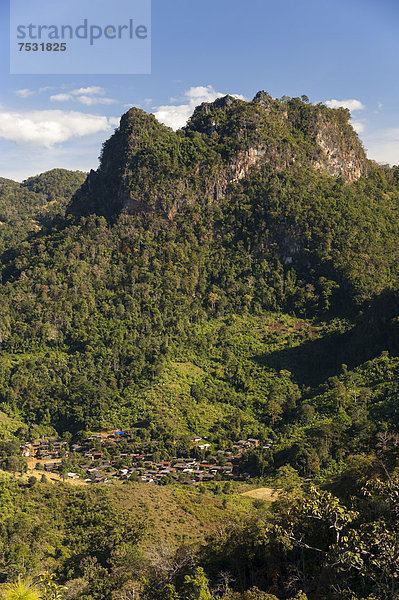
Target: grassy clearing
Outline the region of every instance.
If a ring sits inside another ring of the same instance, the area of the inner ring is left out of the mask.
[[[163,544],[170,547],[176,547],[182,543],[188,544],[201,542],[212,532],[221,521],[237,518],[241,514],[248,511],[248,504],[237,494],[216,496],[208,491],[204,493],[196,489],[191,489],[181,486],[157,486],[139,483],[111,487],[111,493],[122,508],[132,509],[140,519],[147,521],[149,533],[146,542]]]
[[[278,490],[274,489],[275,488],[262,487],[245,492],[241,494],[242,496],[255,499],[261,500],[265,500],[271,502],[275,501],[277,498],[277,494]]]

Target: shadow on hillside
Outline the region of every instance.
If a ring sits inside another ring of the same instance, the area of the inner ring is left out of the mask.
[[[399,298],[398,293],[389,291],[382,294],[374,300],[364,312],[358,318],[356,323],[352,329],[344,333],[330,333],[321,338],[309,340],[298,346],[284,349],[253,358],[260,365],[278,370],[287,370],[291,372],[299,385],[317,386],[328,378],[341,373],[343,364],[347,365],[349,369],[355,368],[363,363],[380,355],[382,351],[387,351],[391,354],[395,355],[399,354]]]
[[[290,371],[299,385],[316,386],[320,384],[328,378],[338,374],[342,371],[342,364],[346,364],[351,368],[355,365],[353,360],[349,366],[347,356],[347,351],[352,335],[352,331],[341,334],[330,334],[314,340],[309,340],[298,346],[284,349],[253,358],[257,363],[264,367]]]

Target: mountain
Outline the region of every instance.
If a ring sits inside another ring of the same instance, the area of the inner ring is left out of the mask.
[[[396,308],[384,317],[372,311],[377,298],[396,294],[398,278],[398,172],[367,160],[358,137],[349,124],[349,111],[310,105],[305,98],[274,100],[261,91],[251,103],[226,97],[197,108],[187,126],[175,133],[139,109],[132,109],[122,117],[120,127],[104,145],[99,170],[90,174],[71,200],[66,218],[50,231],[43,230],[4,255],[0,329],[2,347],[0,391],[5,412],[15,411],[30,422],[41,422],[72,430],[129,424],[167,419],[174,431],[185,432],[196,428],[208,433],[240,407],[248,432],[268,427],[293,413],[285,394],[313,396],[326,377],[339,374],[342,362],[355,368],[383,350],[394,350],[391,332]],[[27,197],[25,218],[38,210],[43,216],[53,203],[61,209],[65,199],[82,180],[83,175],[57,171],[28,180],[25,184],[4,183],[9,204],[14,197]],[[240,340],[246,326],[253,331],[240,352]],[[206,357],[207,347],[213,348],[215,365]],[[175,377],[179,382],[178,391],[169,385]],[[282,321],[271,313],[287,313]],[[311,364],[315,359],[319,367],[316,375]]]
[[[92,432],[128,431],[129,440],[107,441],[102,458],[115,457],[120,468],[134,456],[144,466],[194,455],[202,465],[221,466],[227,451],[235,451],[252,438],[251,447],[240,456],[233,476],[276,488],[279,500],[272,510],[259,497],[250,507],[229,493],[230,481],[179,487],[160,495],[158,485],[145,492],[165,534],[169,522],[181,546],[176,553],[160,544],[157,527],[148,524],[157,549],[148,549],[143,540],[143,515],[151,512],[140,498],[144,484],[130,482],[94,489],[81,481],[81,489],[0,477],[0,496],[5,516],[0,519],[0,583],[18,573],[55,572],[71,600],[108,600],[119,597],[152,600],[174,599],[275,600],[324,600],[397,597],[399,378],[398,226],[399,170],[369,161],[345,110],[310,104],[306,97],[274,99],[260,91],[250,103],[227,96],[196,108],[187,126],[175,133],[138,108],[127,111],[114,134],[104,145],[98,170],[87,175],[56,170],[19,184],[1,179],[1,197],[8,223],[3,243],[0,306],[0,461],[9,470],[20,468],[19,443],[40,436],[62,435],[61,449],[102,445]],[[188,519],[195,530],[209,523],[209,514],[235,517],[217,529],[200,550],[182,537],[180,523]],[[62,469],[81,469],[72,450]],[[202,448],[192,445],[193,436],[208,439]],[[202,566],[216,591],[212,596]]]
[[[61,169],[55,169],[28,179],[21,184],[8,179],[0,178],[0,253],[25,238],[30,234],[38,231],[52,219],[56,216],[64,215],[66,207],[74,194],[86,179],[86,174],[79,171],[74,172]]]
[[[111,223],[121,215],[135,215],[159,221],[179,219],[184,227],[189,219],[205,228],[207,236],[213,238],[221,246],[232,251],[241,243],[248,251],[248,257],[258,265],[264,260],[278,262],[311,284],[310,295],[320,296],[339,295],[343,304],[353,300],[361,302],[396,284],[398,277],[398,223],[395,217],[398,204],[397,171],[382,168],[367,160],[359,138],[350,125],[350,112],[345,109],[329,109],[321,104],[315,106],[296,98],[273,99],[264,92],[259,92],[251,103],[228,96],[202,105],[195,110],[187,126],[176,133],[157,122],[154,116],[133,108],[122,117],[119,129],[104,145],[98,172],[91,172],[86,182],[74,199],[69,210],[74,215],[103,214]],[[295,296],[296,311],[303,301]]]
[[[264,92],[259,92],[251,103],[227,96],[212,103],[204,103],[195,110],[187,126],[176,132],[157,122],[154,116],[132,107],[122,118],[119,129],[104,145],[99,170],[91,173],[84,191],[73,205],[72,210],[81,214],[91,212],[111,217],[122,212],[129,213],[159,211],[171,220],[182,206],[198,203],[202,206],[225,200],[231,186],[268,166],[276,173],[290,169],[295,165],[313,167],[316,172],[325,172],[350,182],[356,181],[367,172],[367,162],[361,143],[349,123],[350,113],[345,109],[329,109],[322,104],[315,106],[297,99],[275,100]]]

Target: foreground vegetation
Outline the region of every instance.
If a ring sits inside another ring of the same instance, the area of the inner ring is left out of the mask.
[[[280,491],[272,509],[262,501],[238,500],[237,495],[219,493],[215,496],[211,489],[194,491],[178,488],[150,487],[143,484],[131,484],[114,488],[72,488],[64,483],[56,487],[32,481],[26,483],[4,476],[1,480],[1,500],[2,504],[0,562],[2,576],[12,579],[45,571],[52,572],[61,588],[60,597],[89,599],[141,597],[152,600],[163,598],[275,598],[329,598],[396,598],[398,594],[398,502],[399,482],[397,476],[385,481],[377,477],[365,484],[359,494],[347,495],[343,501],[330,492],[311,487],[304,490],[294,473],[286,470],[279,475],[286,489]],[[367,473],[376,475],[381,466]],[[376,595],[368,595],[372,588]]]

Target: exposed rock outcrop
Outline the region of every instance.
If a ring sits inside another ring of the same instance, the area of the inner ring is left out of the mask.
[[[259,91],[251,103],[228,96],[198,106],[184,129],[174,132],[157,121],[154,116],[132,107],[122,118],[119,129],[104,145],[99,170],[90,174],[86,185],[72,203],[71,212],[80,214],[97,213],[112,218],[123,212],[128,213],[158,211],[170,220],[174,219],[181,206],[198,202],[204,205],[214,202],[222,202],[231,184],[242,181],[263,168],[271,168],[278,172],[299,165],[309,166],[352,183],[366,173],[367,161],[361,142],[349,123],[350,113],[343,109],[329,109],[323,105],[313,105],[298,98],[274,99],[264,91]]]

